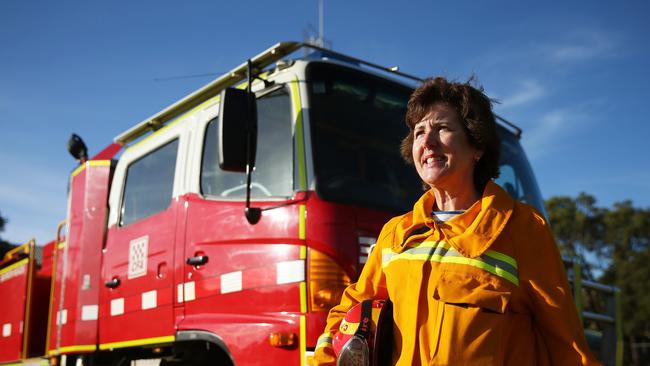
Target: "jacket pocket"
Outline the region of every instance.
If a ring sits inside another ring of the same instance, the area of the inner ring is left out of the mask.
[[[438,312],[435,331],[437,335],[436,344],[432,347],[433,353],[430,365],[501,365],[503,361],[503,338],[505,337],[509,318],[507,311],[511,293],[510,289],[496,282],[490,281],[483,277],[465,273],[443,272],[435,288],[433,305],[438,307]]]

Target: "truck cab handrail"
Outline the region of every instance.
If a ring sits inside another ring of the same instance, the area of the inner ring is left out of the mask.
[[[134,140],[152,130],[156,130],[160,128],[166,123],[182,113],[195,107],[217,94],[221,90],[233,85],[242,80],[246,77],[247,62],[245,62],[196,91],[117,136],[114,138],[114,142],[123,145]],[[300,48],[303,43],[293,42],[279,42],[265,51],[250,59],[255,69],[260,70],[273,63],[292,53]]]

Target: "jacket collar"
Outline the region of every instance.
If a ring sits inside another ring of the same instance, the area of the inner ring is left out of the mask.
[[[428,237],[436,241],[444,240],[464,256],[472,258],[480,256],[487,250],[505,228],[514,209],[515,201],[499,186],[491,180],[486,186],[481,198],[464,213],[444,223],[435,223],[431,216],[431,212],[435,202],[435,197],[431,190],[425,192],[415,204],[411,215],[406,215],[398,224],[396,231],[396,239],[393,244],[393,250],[399,252],[403,251],[405,247],[412,243]],[[426,234],[421,234],[423,226],[433,229],[433,234],[430,230],[426,230]]]

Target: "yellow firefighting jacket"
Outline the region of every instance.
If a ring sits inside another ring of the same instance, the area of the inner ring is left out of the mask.
[[[588,349],[558,249],[543,216],[529,206],[514,200],[496,184],[489,182],[481,199],[464,213],[444,223],[435,223],[431,215],[435,199],[431,191],[426,192],[416,203],[412,212],[393,218],[385,225],[357,283],[351,285],[345,290],[341,303],[330,310],[325,331],[319,339],[314,356],[315,365],[334,365],[335,359],[330,340],[348,310],[364,299],[390,297],[394,304],[394,338],[393,365],[412,365],[599,365]]]

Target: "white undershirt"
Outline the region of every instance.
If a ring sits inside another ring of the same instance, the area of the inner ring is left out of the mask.
[[[443,223],[450,220],[455,217],[464,213],[466,211],[464,210],[454,210],[452,211],[433,211],[432,214],[432,218],[438,223]]]

